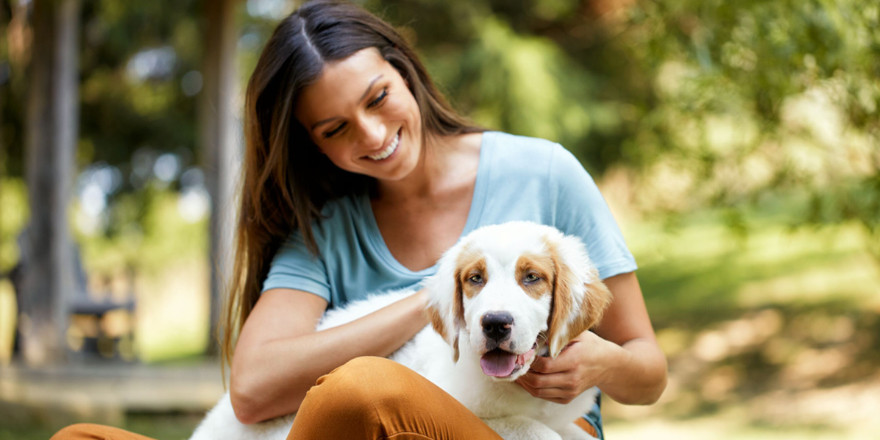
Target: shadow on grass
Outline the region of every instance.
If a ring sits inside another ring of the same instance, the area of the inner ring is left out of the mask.
[[[639,277],[660,343],[669,358],[671,387],[661,404],[664,417],[686,419],[716,414],[735,406],[743,408],[745,423],[754,426],[786,424],[785,406],[789,404],[791,413],[803,409],[794,405],[794,400],[806,394],[849,387],[856,392],[863,381],[880,386],[876,365],[880,364],[880,308],[873,298],[878,290],[877,266],[851,236],[847,245],[835,231],[784,233],[777,230],[757,231],[744,240],[734,241],[723,229],[695,228],[657,238],[657,246],[639,269]],[[763,410],[771,399],[778,399],[772,418]],[[831,428],[817,418],[817,429]],[[790,420],[804,422],[793,414]]]

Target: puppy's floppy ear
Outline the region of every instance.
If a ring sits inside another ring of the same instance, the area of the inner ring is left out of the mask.
[[[456,245],[445,253],[439,262],[437,272],[427,280],[426,286],[429,299],[427,310],[428,316],[435,331],[440,334],[453,349],[453,360],[457,362],[459,355],[459,332],[464,327],[463,304],[463,295],[460,270],[457,266],[458,256],[463,246]]]
[[[430,304],[426,310],[432,326],[437,333],[453,347],[453,361],[457,362],[459,357],[458,336],[457,332],[452,332],[449,328],[448,330],[442,315],[438,309]]]
[[[590,260],[580,239],[572,236],[561,235],[548,238],[547,245],[554,263],[555,274],[552,286],[552,302],[548,335],[550,356],[555,358],[571,339],[599,323],[605,310],[611,302],[613,296],[599,278],[598,272]]]

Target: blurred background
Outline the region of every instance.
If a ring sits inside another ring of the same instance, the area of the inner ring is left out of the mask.
[[[358,2],[397,26],[415,45],[435,79],[457,109],[486,127],[558,141],[574,152],[599,183],[639,263],[639,276],[660,343],[670,360],[670,385],[658,405],[631,408],[604,401],[607,438],[875,438],[880,422],[880,224],[880,3],[858,0],[683,0],[663,2],[640,0],[364,0]],[[273,26],[301,2],[286,0],[155,0],[147,2],[68,0],[5,0],[0,3],[0,431],[0,439],[45,438],[69,421],[108,422],[160,438],[186,438],[204,411],[223,391],[212,331],[228,265],[238,159],[243,87]]]

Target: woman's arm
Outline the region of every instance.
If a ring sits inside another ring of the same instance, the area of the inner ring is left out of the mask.
[[[556,359],[539,358],[532,364],[530,372],[516,381],[532,395],[559,403],[567,403],[589,388],[597,386],[607,395],[620,403],[629,404],[650,404],[656,402],[666,387],[667,373],[666,359],[657,342],[635,273],[627,273],[608,278],[604,281],[615,298],[594,333],[587,331],[576,337]]]
[[[318,378],[355,357],[365,355],[388,356],[429,323],[423,312],[426,302],[425,294],[420,292],[360,319],[338,327],[316,332],[315,328],[328,305],[325,299],[309,293],[287,289],[274,289],[264,292],[243,326],[236,347],[231,367],[230,386],[231,401],[237,417],[242,423],[253,423],[296,411],[308,390]]]

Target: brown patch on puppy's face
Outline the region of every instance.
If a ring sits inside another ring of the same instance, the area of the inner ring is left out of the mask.
[[[474,298],[485,286],[490,281],[485,258],[480,252],[474,251],[467,251],[460,254],[457,264],[458,270],[456,276],[457,282],[463,295],[468,298]]]
[[[528,296],[537,299],[552,292],[552,285],[555,275],[554,262],[548,255],[541,255],[527,254],[519,257],[516,264],[516,279],[518,284]]]

